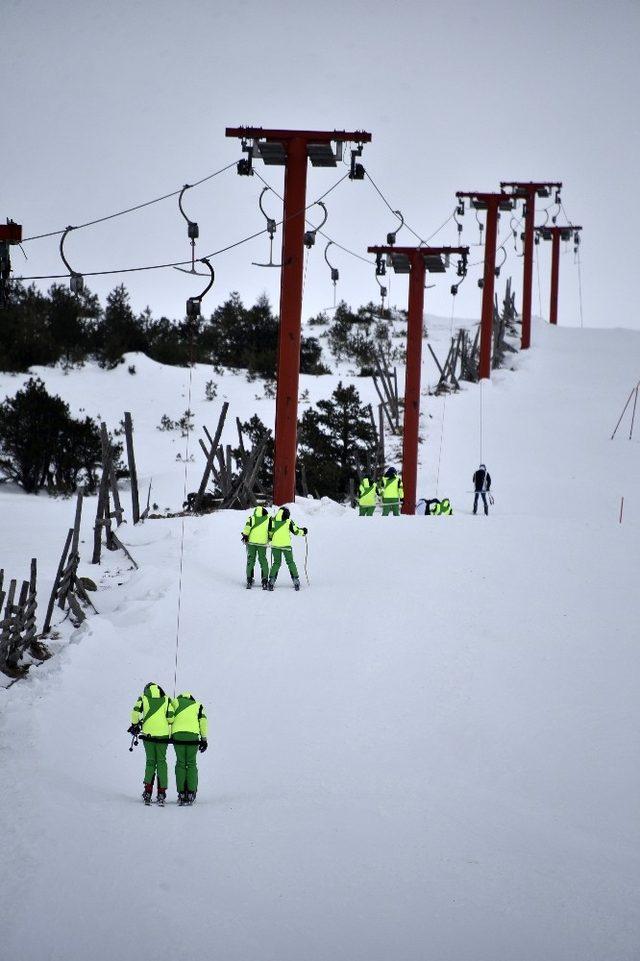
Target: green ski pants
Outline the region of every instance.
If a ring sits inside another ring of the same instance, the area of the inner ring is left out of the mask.
[[[298,579],[298,572],[293,555],[292,548],[272,548],[272,564],[269,576],[269,580],[275,582],[281,565],[283,554],[292,579]]]
[[[375,504],[370,506],[359,506],[359,516],[373,516],[375,511]]]
[[[269,575],[269,568],[267,558],[267,549],[266,545],[258,545],[250,543],[247,546],[247,565],[246,572],[247,580],[252,579],[257,556],[260,567],[262,577],[266,579]]]
[[[174,742],[174,746],[176,754],[176,760],[175,771],[177,792],[181,793],[187,790],[194,793],[197,790],[198,782],[197,755],[198,751],[198,744]]]
[[[382,516],[388,516],[390,513],[394,516],[400,516],[400,501],[397,499],[387,499],[383,498],[382,503],[383,508],[382,512]]]
[[[145,784],[153,784],[155,775],[157,769],[158,788],[166,790],[168,783],[168,773],[166,756],[168,741],[155,741],[143,740],[146,758],[146,762],[144,780]]]

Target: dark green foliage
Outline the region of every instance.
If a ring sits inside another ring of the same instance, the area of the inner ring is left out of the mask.
[[[31,378],[24,387],[0,406],[0,468],[28,492],[36,492],[45,486],[51,491],[67,493],[74,491],[79,480],[88,485],[90,491],[95,489],[95,469],[101,459],[100,431],[92,419],[77,420],[71,417],[68,405],[61,398],[48,394],[42,380]]]
[[[250,378],[254,377],[273,378],[276,372],[279,328],[278,318],[274,315],[267,297],[262,295],[253,307],[245,308],[238,292],[233,292],[227,301],[218,307],[202,330],[198,340],[200,350],[205,352],[211,361],[222,366],[246,370]],[[302,337],[301,346],[300,371],[307,374],[327,373],[327,369],[321,363],[321,345],[317,339]]]
[[[298,453],[299,461],[304,464],[309,490],[321,496],[327,496],[341,500],[348,489],[349,479],[356,476],[358,455],[361,462],[365,462],[367,450],[375,455],[377,440],[367,409],[361,404],[359,394],[353,385],[344,388],[341,381],[329,400],[322,400],[312,409],[305,411],[299,425],[298,440],[299,448]]]
[[[100,308],[97,297],[86,291],[77,297],[65,288],[54,284],[47,295],[40,293],[33,285],[28,288],[16,282],[9,284],[7,303],[0,310],[0,369],[7,371],[26,371],[31,365],[48,365],[62,361],[67,364],[81,362],[87,354],[95,320],[100,316]]]
[[[245,308],[238,293],[234,293],[206,320],[174,321],[164,316],[156,320],[148,308],[139,315],[134,314],[126,288],[120,284],[109,295],[103,312],[96,296],[87,291],[75,296],[63,285],[53,285],[47,295],[16,282],[9,284],[7,304],[0,309],[0,370],[16,372],[28,370],[32,365],[75,364],[94,356],[101,366],[111,369],[123,361],[126,352],[143,352],[159,363],[182,366],[197,362],[246,370],[249,378],[273,378],[276,374],[279,324],[266,296],[261,296],[253,307]],[[300,371],[307,374],[320,374],[330,372],[321,363],[322,348],[316,337],[301,337]]]
[[[94,351],[100,365],[111,370],[122,361],[124,352],[145,351],[149,345],[143,318],[135,315],[131,307],[128,293],[124,285],[119,285],[108,295],[106,309],[96,325],[94,337]]]
[[[82,362],[86,355],[86,347],[91,341],[102,314],[97,296],[85,289],[80,295],[72,294],[68,288],[55,283],[49,290],[48,299],[48,327],[52,342],[56,345],[60,360],[69,365]]]
[[[336,309],[333,320],[327,333],[327,338],[330,351],[338,361],[345,360],[353,361],[360,366],[364,373],[368,373],[373,363],[374,350],[389,346],[391,341],[392,327],[388,310],[383,312],[371,302],[353,312],[345,302],[341,301]]]

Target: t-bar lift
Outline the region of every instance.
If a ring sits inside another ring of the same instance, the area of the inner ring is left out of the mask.
[[[494,300],[494,285],[496,273],[496,260],[497,226],[500,211],[509,211],[513,209],[513,200],[504,193],[490,193],[457,191],[456,196],[460,202],[458,214],[464,213],[463,203],[465,198],[469,200],[471,207],[478,211],[486,211],[485,251],[484,256],[484,273],[481,285],[483,289],[480,343],[479,379],[490,378]]]
[[[295,499],[295,474],[297,439],[297,416],[300,355],[307,169],[307,160],[315,167],[335,167],[342,160],[343,144],[351,142],[357,145],[351,152],[350,179],[358,180],[364,179],[364,169],[357,159],[361,154],[363,144],[371,141],[371,134],[363,131],[313,131],[265,129],[258,127],[226,128],[226,136],[241,139],[243,151],[248,155],[238,163],[238,174],[251,176],[253,160],[260,158],[267,166],[285,166],[281,271],[279,348],[278,352],[273,501],[279,505]]]
[[[533,274],[533,266],[535,210],[536,197],[548,198],[555,189],[555,203],[560,204],[561,182],[500,182],[501,190],[509,191],[511,197],[517,200],[523,200],[525,205],[524,216],[525,221],[523,260],[522,326],[521,331],[521,349],[529,349],[531,341],[532,284]]]
[[[367,251],[376,255],[378,264],[377,273],[381,270],[382,258],[387,257],[396,273],[409,274],[408,314],[404,405],[403,454],[402,468],[404,492],[403,514],[414,515],[416,506],[420,399],[425,275],[427,271],[431,273],[443,273],[448,268],[451,255],[459,255],[461,260],[458,266],[458,275],[462,277],[465,273],[469,247],[417,247],[371,246]]]
[[[552,240],[552,258],[550,292],[550,309],[549,316],[550,324],[557,325],[558,309],[559,267],[560,241],[570,242],[572,238],[574,242],[574,251],[577,253],[580,242],[580,236],[581,226],[569,225],[562,226],[543,226],[535,228],[536,235],[535,242],[538,243],[540,237],[545,241]]]

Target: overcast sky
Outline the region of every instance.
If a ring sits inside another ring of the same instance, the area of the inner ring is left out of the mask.
[[[2,0],[0,76],[3,90],[0,213],[23,223],[25,237],[85,221],[164,194],[238,159],[239,142],[224,139],[226,125],[328,129],[367,129],[374,137],[361,158],[375,182],[421,237],[428,237],[452,213],[456,189],[495,190],[501,179],[562,180],[567,216],[584,227],[581,254],[585,326],[640,326],[635,300],[638,155],[640,151],[638,41],[640,34],[640,3],[625,0],[458,3],[328,0],[318,3],[248,0],[230,3],[153,0],[36,0]],[[176,261],[190,256],[185,224],[174,199],[70,236],[65,250],[75,270],[87,271]],[[265,226],[256,202],[262,185],[257,178],[238,177],[233,169],[185,195],[185,208],[200,225],[199,254],[219,249]],[[397,222],[368,182],[344,182],[328,198],[327,234],[362,256],[369,244],[381,242]],[[206,314],[236,288],[249,304],[264,290],[277,307],[280,271],[252,267],[250,261],[267,259],[268,241],[263,237],[216,258],[217,283],[203,309]],[[155,315],[182,316],[186,298],[201,290],[202,281],[171,269],[89,281],[102,298],[122,278],[137,310],[149,305]],[[328,255],[341,274],[337,295],[356,305],[378,297],[373,267],[333,247]],[[304,311],[306,317],[333,303],[333,289],[320,242],[309,256]],[[28,261],[14,248],[15,274],[61,273],[57,237],[25,244]],[[578,273],[571,246],[561,260],[560,323],[578,325]],[[479,267],[461,288],[456,315],[480,316]],[[450,316],[450,277],[427,292],[426,311]],[[321,195],[344,171],[309,168],[308,199]],[[548,317],[549,243],[539,247],[542,315]],[[511,273],[520,304],[522,263],[510,243],[502,280]],[[407,278],[391,279],[391,302],[406,307]],[[275,189],[282,190],[283,169],[256,165]],[[476,218],[466,214],[463,243],[478,243]],[[451,221],[432,243],[455,243],[457,235]],[[269,212],[278,219],[280,202],[270,194]],[[509,235],[509,215],[501,220],[501,238]],[[538,313],[539,291],[534,271],[534,312]],[[397,242],[416,242],[405,230]]]

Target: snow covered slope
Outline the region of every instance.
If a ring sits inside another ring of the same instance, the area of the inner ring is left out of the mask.
[[[211,748],[200,760],[201,788],[193,809],[141,805],[142,752],[127,753],[129,710],[146,680],[174,686],[180,519],[151,521],[122,535],[141,566],[135,573],[115,554],[104,569],[96,603],[100,610],[55,658],[0,695],[1,848],[0,958],[43,961],[180,956],[242,961],[540,961],[633,961],[640,950],[637,744],[640,716],[638,697],[638,440],[607,440],[640,369],[640,336],[629,332],[551,330],[540,326],[530,354],[482,388],[482,455],[494,477],[497,507],[490,518],[470,516],[470,477],[480,458],[480,387],[470,386],[452,399],[424,397],[421,494],[449,494],[456,514],[449,518],[362,519],[330,502],[298,501],[293,516],[310,528],[309,586],[296,595],[282,572],[274,594],[243,590],[242,514],[227,512],[185,522],[185,575],[177,669],[177,689],[190,689],[208,706]],[[168,460],[152,447],[172,440],[154,429],[162,413],[181,413],[170,371],[160,368],[157,400],[128,398],[149,474]],[[53,537],[53,512],[59,517],[61,542],[72,506],[6,492],[0,495],[3,535],[27,502],[43,538]],[[121,416],[121,399],[110,386],[100,400],[101,414]],[[178,463],[162,492],[174,506],[180,497]],[[3,556],[28,558],[33,548],[3,543]],[[69,375],[65,398],[90,410],[73,391],[82,373]],[[625,522],[618,524],[619,497],[625,494]],[[111,377],[139,385],[123,368]]]

